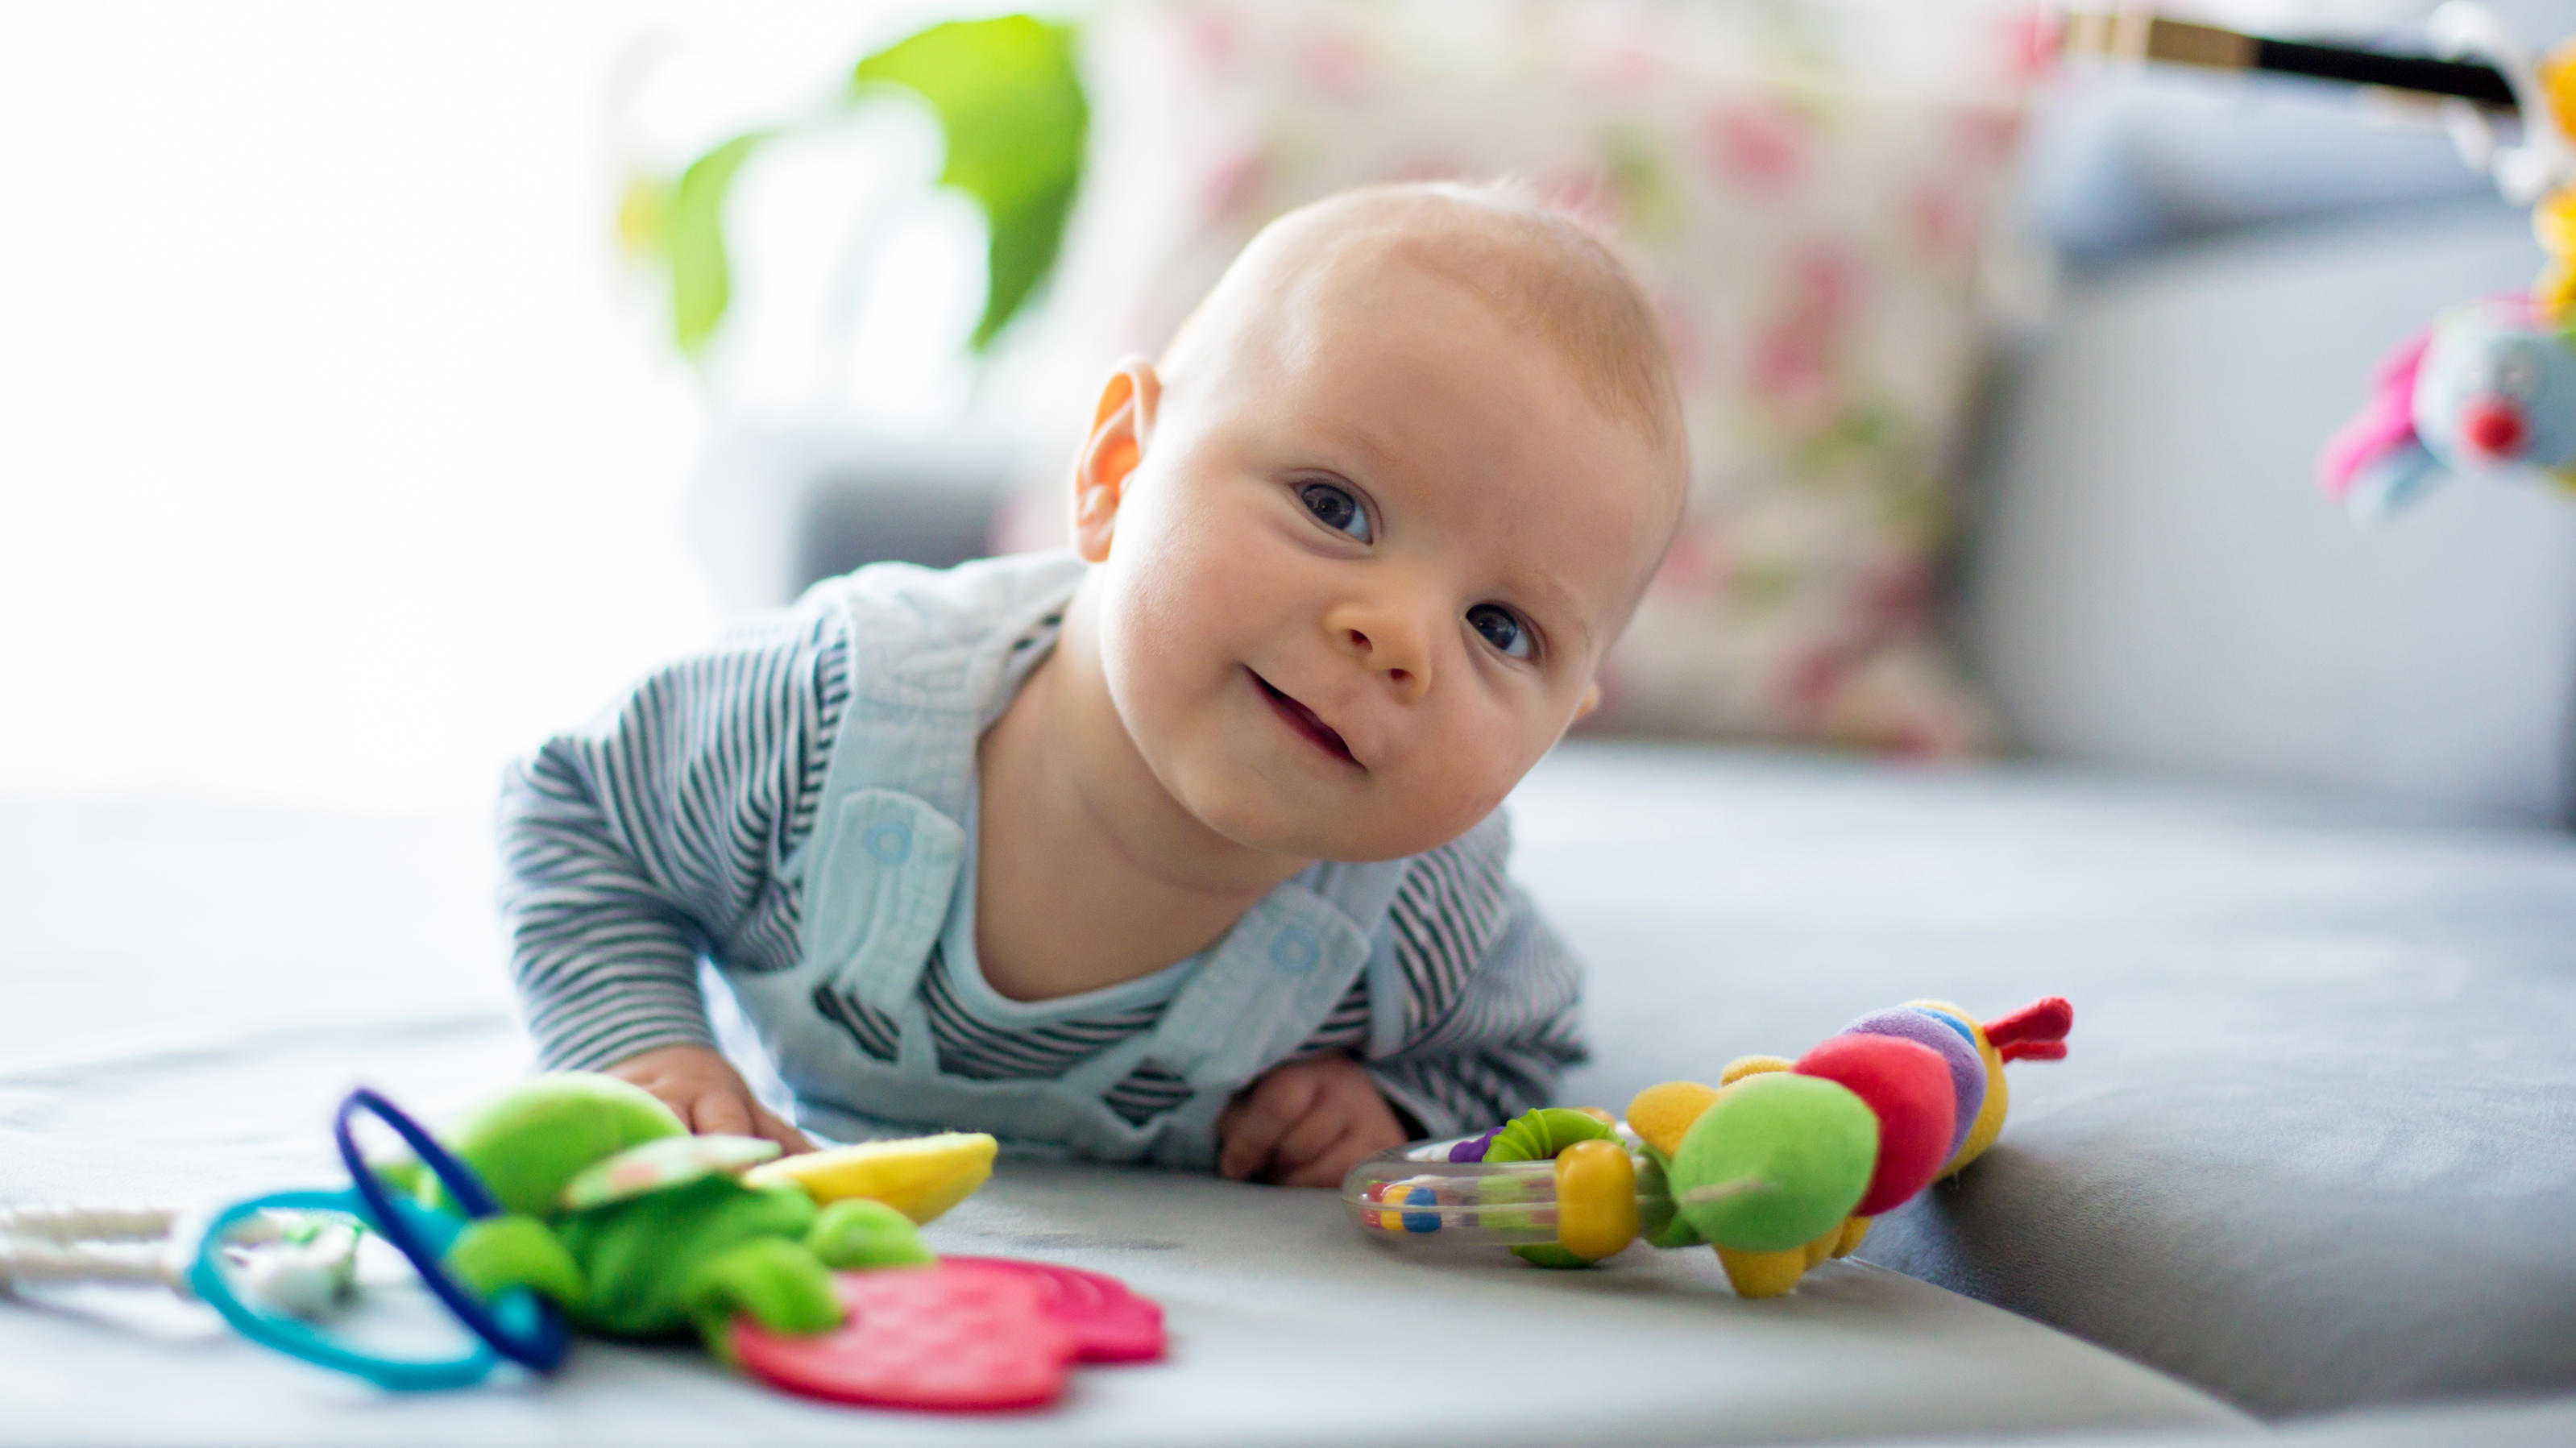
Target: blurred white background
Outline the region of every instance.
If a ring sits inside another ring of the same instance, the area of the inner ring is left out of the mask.
[[[927,193],[940,151],[928,117],[882,107],[866,132],[805,144],[745,180],[744,274],[815,295],[745,296],[703,382],[667,343],[658,280],[619,257],[613,215],[630,165],[674,166],[719,137],[830,93],[858,54],[954,7],[931,4],[660,4],[8,3],[0,10],[0,264],[9,306],[0,328],[0,792],[412,807],[485,801],[504,761],[719,624],[682,506],[713,416],[833,413],[889,432],[952,423],[967,394],[959,343],[981,302],[980,232],[965,204]],[[834,265],[857,213],[870,212],[876,269]]]

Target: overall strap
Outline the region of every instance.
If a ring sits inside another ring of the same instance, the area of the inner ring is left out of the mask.
[[[943,572],[902,565],[877,565],[828,584],[847,613],[851,639],[850,694],[834,740],[811,834],[787,866],[803,885],[803,959],[850,984],[865,1004],[888,1015],[902,1015],[950,906],[967,842],[963,825],[977,741],[1010,663],[1013,647],[1066,605],[1084,570],[1069,554],[987,560]]]
[[[1209,959],[1167,1006],[1157,1027],[1070,1075],[1103,1075],[1103,1090],[1142,1059],[1156,1060],[1202,1093],[1229,1093],[1293,1052],[1318,1029],[1355,982],[1368,957],[1371,933],[1403,877],[1404,861],[1364,865],[1319,865],[1275,889],[1231,928]]]

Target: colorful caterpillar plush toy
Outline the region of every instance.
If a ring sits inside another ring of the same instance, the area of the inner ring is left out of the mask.
[[[1535,1110],[1480,1137],[1395,1151],[1362,1163],[1344,1184],[1344,1200],[1363,1227],[1394,1240],[1501,1244],[1542,1267],[1578,1267],[1615,1254],[1640,1235],[1657,1247],[1712,1245],[1739,1296],[1766,1297],[1789,1293],[1809,1267],[1857,1248],[1872,1219],[1965,1167],[1995,1143],[2009,1104],[2002,1066],[2010,1060],[2063,1058],[2073,1013],[2067,1000],[2050,997],[1982,1025],[1956,1006],[1927,1000],[1863,1016],[1798,1059],[1750,1055],[1727,1065],[1715,1086],[1683,1080],[1650,1087],[1632,1099],[1623,1128],[1601,1113],[1560,1108]]]

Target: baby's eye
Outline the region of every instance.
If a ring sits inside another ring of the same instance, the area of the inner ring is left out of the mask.
[[[1532,648],[1528,630],[1516,616],[1500,605],[1480,604],[1468,609],[1466,619],[1490,645],[1509,657],[1525,659],[1531,656]]]
[[[1371,541],[1372,534],[1367,515],[1353,495],[1343,488],[1325,482],[1309,482],[1299,489],[1300,500],[1320,522],[1361,542]]]

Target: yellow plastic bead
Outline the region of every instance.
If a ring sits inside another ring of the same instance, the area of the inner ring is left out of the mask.
[[[1558,1154],[1554,1162],[1558,1220],[1558,1244],[1575,1255],[1594,1262],[1618,1253],[1634,1240],[1638,1226],[1634,1165],[1626,1148],[1614,1140],[1596,1139],[1573,1144]]]
[[[1721,1085],[1731,1085],[1747,1076],[1791,1070],[1795,1062],[1782,1056],[1757,1054],[1740,1057],[1729,1063],[1721,1074]]]
[[[1374,1199],[1387,1205],[1388,1209],[1375,1213],[1372,1218],[1374,1225],[1385,1231],[1400,1233],[1405,1230],[1401,1211],[1393,1208],[1400,1207],[1403,1194],[1410,1189],[1404,1182],[1383,1182],[1370,1189]]]
[[[1673,1081],[1646,1088],[1630,1101],[1627,1114],[1629,1125],[1641,1139],[1668,1157],[1676,1151],[1684,1134],[1719,1094],[1714,1088],[1692,1081]]]
[[[1804,1248],[1794,1248],[1778,1252],[1748,1252],[1717,1245],[1715,1251],[1737,1296],[1745,1298],[1767,1298],[1785,1295],[1794,1290],[1807,1265]]]

